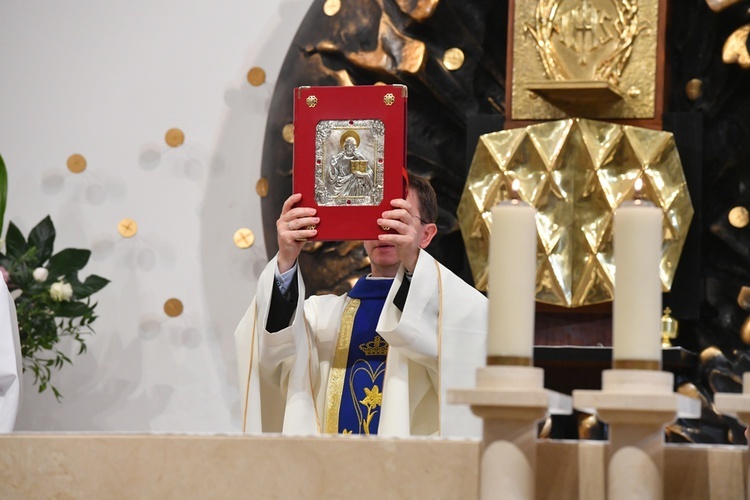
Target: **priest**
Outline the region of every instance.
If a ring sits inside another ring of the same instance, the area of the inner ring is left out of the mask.
[[[481,420],[472,415],[468,407],[448,405],[444,394],[448,388],[473,387],[476,368],[485,362],[487,323],[487,299],[424,251],[436,234],[437,204],[435,193],[426,179],[410,174],[407,199],[394,199],[377,223],[396,231],[363,243],[371,261],[371,273],[361,278],[347,294],[305,297],[304,281],[296,260],[307,238],[316,236],[314,226],[320,222],[314,208],[296,207],[302,195],[294,194],[285,201],[277,225],[278,253],[268,264],[259,279],[257,293],[235,333],[240,380],[243,433],[278,432],[297,435],[328,433],[394,436],[427,435],[481,437]]]

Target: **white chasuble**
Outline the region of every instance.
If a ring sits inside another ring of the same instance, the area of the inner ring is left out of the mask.
[[[4,281],[0,287],[0,433],[7,433],[13,431],[20,403],[22,364],[20,342],[15,305],[14,301],[9,292]]]
[[[393,281],[375,330],[389,344],[382,394],[382,402],[378,434],[385,436],[433,435],[463,437],[481,437],[482,421],[473,415],[467,405],[447,405],[445,393],[450,388],[474,388],[476,369],[486,363],[487,305],[485,297],[436,261],[426,252],[421,250],[402,312],[392,302],[404,279],[402,267]],[[342,317],[350,298],[346,295],[313,296],[306,300],[303,280],[298,270],[298,303],[290,326],[274,333],[266,331],[276,264],[274,257],[259,278],[257,295],[235,332],[242,404],[243,433],[281,432],[285,434],[306,435],[321,433],[327,428],[326,421],[339,416],[327,414],[326,395]]]

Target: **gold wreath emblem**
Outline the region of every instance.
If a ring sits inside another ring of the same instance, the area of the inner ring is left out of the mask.
[[[606,32],[615,43],[605,56],[596,66],[594,70],[593,80],[607,82],[616,87],[619,85],[622,72],[628,63],[633,49],[633,45],[640,32],[646,28],[645,24],[639,22],[638,16],[639,12],[636,2],[628,0],[609,0],[614,7],[616,22],[611,20],[607,24]],[[536,49],[549,79],[556,81],[562,81],[570,79],[566,74],[565,65],[554,48],[552,38],[560,33],[565,20],[559,20],[562,0],[538,0],[535,12],[535,25],[526,24],[523,30],[534,39]],[[600,22],[604,21],[603,17]]]
[[[306,105],[307,103],[308,107],[313,108],[317,105],[318,101],[317,97],[313,95],[309,96],[308,96],[306,100]]]
[[[395,100],[395,96],[391,93],[387,93],[384,97],[384,103],[388,106],[390,106],[394,104]]]

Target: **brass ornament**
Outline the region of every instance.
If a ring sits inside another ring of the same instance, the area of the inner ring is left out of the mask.
[[[702,351],[699,356],[700,362],[701,364],[705,364],[709,361],[715,358],[723,355],[722,351],[718,347],[714,346],[710,346]]]
[[[249,248],[253,246],[255,240],[255,236],[251,229],[245,228],[239,228],[234,234],[233,239],[236,246],[241,249],[245,249]]]
[[[383,99],[386,106],[390,106],[394,104],[395,100],[395,96],[391,93],[387,93],[386,95],[385,93],[384,99]]]
[[[306,103],[308,107],[313,108],[317,105],[318,101],[317,97],[313,95],[307,96]]]
[[[745,69],[750,68],[750,53],[748,53],[747,41],[750,34],[750,24],[747,24],[734,31],[727,39],[724,44],[722,51],[722,59],[725,64],[737,63],[741,67]]]
[[[512,55],[514,65],[511,86],[511,120],[537,120],[558,119],[573,115],[604,119],[651,119],[655,113],[656,89],[656,55],[659,9],[659,0],[584,0],[576,2],[561,0],[537,0],[519,4],[514,9]],[[529,89],[545,98],[533,100],[528,97]],[[629,93],[628,89],[637,89],[637,94]]]
[[[67,167],[70,172],[75,173],[80,173],[84,171],[87,167],[87,161],[82,155],[78,154],[72,154],[67,160]]]
[[[737,298],[737,302],[740,307],[745,310],[750,312],[750,287],[746,286],[742,286],[738,294]]]
[[[123,218],[118,224],[118,231],[121,236],[125,238],[130,238],[136,235],[138,230],[138,224],[133,219],[127,218]]]
[[[261,67],[257,67],[257,66],[250,69],[247,74],[247,82],[253,86],[259,86],[266,82],[266,73]]]
[[[178,147],[182,145],[185,140],[185,136],[182,130],[178,128],[171,128],[166,132],[165,137],[165,142],[171,147]]]
[[[699,78],[694,78],[689,80],[685,86],[685,92],[688,98],[692,101],[696,101],[702,95],[702,91],[703,83]]]
[[[336,15],[339,11],[341,7],[341,0],[326,0],[323,7],[323,11],[328,17]]]
[[[740,337],[742,341],[745,345],[750,345],[750,316],[748,316],[743,323],[740,329]]]
[[[464,54],[462,50],[458,48],[450,48],[444,53],[443,58],[443,65],[449,70],[454,71],[461,68],[464,62],[465,58]]]
[[[599,424],[595,414],[589,414],[580,419],[578,426],[578,435],[579,439],[592,439],[593,432]]]
[[[668,348],[672,347],[671,341],[678,337],[679,322],[671,317],[671,310],[668,306],[664,311],[661,321],[662,348]]]
[[[283,126],[282,131],[282,137],[284,141],[290,144],[294,144],[294,126],[292,123],[288,123]]]
[[[256,183],[256,192],[262,199],[268,195],[269,187],[269,183],[267,178],[261,177]]]
[[[750,214],[746,208],[742,206],[736,206],[731,209],[728,214],[728,220],[731,225],[736,228],[740,229],[746,227],[750,221]]]
[[[488,252],[492,205],[510,198],[509,187],[514,179],[520,180],[519,198],[537,208],[538,255],[536,301],[566,307],[576,307],[612,301],[614,285],[613,228],[613,212],[622,202],[635,198],[634,184],[639,177],[644,183],[642,197],[664,209],[664,242],[660,264],[660,275],[664,291],[670,289],[693,215],[693,208],[672,133],[577,118],[538,124],[481,135],[458,208],[458,218],[475,284],[479,290],[488,290]]]
[[[179,299],[175,298],[169,298],[164,304],[163,308],[166,315],[170,317],[177,317],[182,314],[184,309],[183,304]]]

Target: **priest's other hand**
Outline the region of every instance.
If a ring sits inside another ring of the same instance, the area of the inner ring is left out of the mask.
[[[315,216],[317,210],[313,208],[293,206],[301,200],[301,193],[295,193],[284,202],[281,214],[276,223],[277,231],[277,238],[279,249],[277,261],[279,272],[283,273],[292,268],[308,238],[312,238],[317,234],[317,230],[309,228],[316,225],[321,220]]]
[[[395,246],[399,259],[404,266],[407,272],[413,272],[416,266],[421,245],[421,223],[419,217],[414,215],[416,210],[412,202],[399,198],[390,201],[394,209],[383,212],[383,217],[377,220],[378,225],[396,230],[397,234],[381,234],[377,239]]]

